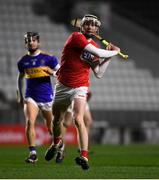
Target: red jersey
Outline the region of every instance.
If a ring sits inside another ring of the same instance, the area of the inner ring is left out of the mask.
[[[85,46],[89,44],[90,43],[94,45],[94,46],[98,46],[97,45],[91,38],[91,40],[87,40],[85,36],[82,33],[78,32],[73,32],[69,37],[66,42],[62,51],[61,62],[61,66],[57,74],[58,78],[58,79],[62,84],[66,86],[75,88],[76,87],[85,86],[89,86],[89,80],[90,66],[84,60],[88,58],[91,58],[92,55],[90,53],[83,50]]]

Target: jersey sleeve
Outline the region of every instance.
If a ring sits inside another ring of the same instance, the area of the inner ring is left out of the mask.
[[[56,64],[60,64],[58,62],[58,58],[56,56],[52,56],[49,62],[49,65],[51,69],[53,69],[58,65]]]
[[[19,73],[24,73],[24,70],[21,63],[20,64],[20,59],[17,63],[17,66]]]
[[[89,43],[86,38],[83,34],[79,32],[76,32],[72,34],[72,46],[77,48],[84,49],[85,46],[89,44]]]

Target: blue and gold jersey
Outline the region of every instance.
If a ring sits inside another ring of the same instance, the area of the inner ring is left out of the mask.
[[[53,69],[58,65],[58,61],[57,57],[46,54],[47,53],[39,52],[41,53],[35,56],[26,55],[21,58],[17,63],[18,69],[20,73],[24,73],[26,80],[26,90],[25,97],[29,97],[33,98],[36,102],[51,102],[53,99],[53,88],[51,82],[50,75],[46,72],[48,67],[49,68]]]

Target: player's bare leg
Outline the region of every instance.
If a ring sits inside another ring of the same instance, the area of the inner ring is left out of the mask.
[[[88,105],[87,104],[84,115],[84,120],[86,128],[88,133],[88,137],[89,137],[92,125],[93,121],[93,119]],[[94,154],[94,151],[91,150],[90,143],[89,145],[89,149],[88,147],[89,151],[89,155],[93,154],[92,155]]]
[[[63,143],[59,148],[58,153],[57,151],[56,161],[55,159],[56,163],[60,163],[62,162],[64,158],[65,144],[64,138],[68,127],[72,124],[73,119],[72,114],[73,113],[67,110],[65,113],[64,118],[61,125],[62,125],[61,130],[62,137],[63,141]]]
[[[30,163],[34,163],[38,160],[37,158],[35,144],[36,137],[35,128],[35,122],[39,111],[38,107],[36,107],[33,103],[27,102],[26,103],[24,106],[24,112],[26,120],[26,127],[25,131],[28,144],[30,153],[29,154],[28,159],[27,157],[25,161]]]
[[[66,129],[63,125],[63,122],[62,125],[63,126],[62,129],[62,137],[63,141],[62,139],[63,142],[59,147],[57,152],[55,162],[57,163],[61,163],[63,161],[64,157],[65,149],[65,145],[64,136],[65,132],[63,132],[67,130]]]
[[[48,161],[52,159],[55,155],[57,155],[58,152],[60,148],[63,144],[62,129],[62,125],[63,127],[62,122],[64,117],[65,111],[68,108],[65,106],[53,105],[53,114],[54,118],[53,123],[53,132],[54,140],[53,142],[47,150],[45,154],[45,159]]]
[[[75,123],[78,133],[79,139],[79,143],[81,147],[80,156],[75,159],[76,163],[82,167],[82,169],[86,170],[87,169],[89,168],[88,161],[88,135],[86,127],[84,121],[83,117],[84,117],[85,106],[86,104],[86,100],[78,98],[75,98],[74,101],[74,117]]]
[[[84,118],[84,122],[87,130],[88,136],[90,133],[90,129],[92,125],[92,117],[89,109],[85,109]]]
[[[45,110],[42,111],[43,117],[44,118],[48,131],[51,136],[53,134],[52,130],[53,132],[53,118],[52,111],[43,111]]]
[[[84,117],[84,121],[86,128],[88,136],[89,138],[90,129],[92,125],[92,117],[89,109],[88,108],[88,107],[85,108]],[[77,135],[79,147],[79,151],[81,149],[80,140],[79,142],[79,138]]]

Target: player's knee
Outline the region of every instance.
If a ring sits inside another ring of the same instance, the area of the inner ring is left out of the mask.
[[[53,121],[53,126],[58,126],[60,123],[59,119],[58,121],[56,120]]]
[[[58,117],[54,117],[53,124],[53,126],[59,126],[61,123],[63,119],[64,118]]]
[[[34,128],[35,124],[35,121],[34,121],[30,119],[29,118],[26,122],[26,128]]]
[[[47,129],[50,135],[54,134],[53,133],[53,129],[52,125],[47,126]]]
[[[63,122],[63,126],[66,128],[70,127],[68,126],[70,125],[65,122]]]
[[[90,120],[88,121],[86,121],[85,124],[87,128],[91,128],[92,126],[92,121]]]
[[[78,115],[74,117],[74,121],[76,126],[78,127],[82,127],[80,126],[84,125],[84,122],[82,117]]]

